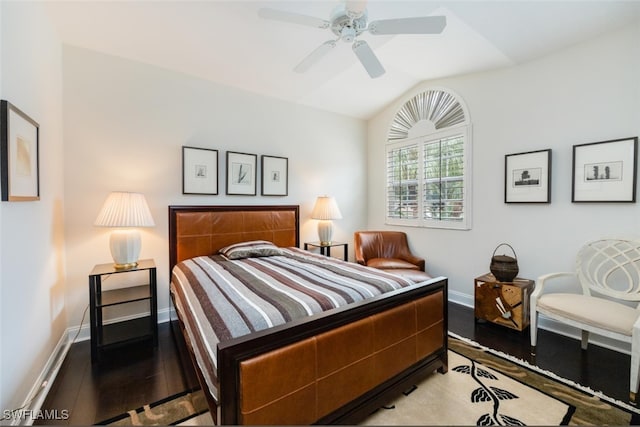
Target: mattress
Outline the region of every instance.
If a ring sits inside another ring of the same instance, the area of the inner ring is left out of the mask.
[[[183,261],[174,267],[170,286],[175,306],[184,324],[193,353],[213,398],[217,401],[218,384],[217,367],[217,347],[218,343],[318,313],[374,297],[381,294],[413,285],[412,281],[386,272],[293,248],[281,249],[281,255],[230,260],[221,255],[203,256]]]

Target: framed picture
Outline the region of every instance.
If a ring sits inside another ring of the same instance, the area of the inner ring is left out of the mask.
[[[578,145],[573,145],[573,169],[572,202],[622,202],[635,203],[636,197],[637,163],[637,154],[638,136],[629,138],[612,140]]]
[[[284,196],[288,195],[288,158],[272,156],[262,155],[261,160],[262,179],[261,184],[261,194],[264,196]]]
[[[505,203],[551,203],[551,149],[541,150],[505,155]]]
[[[256,177],[257,155],[244,153],[233,152],[227,151],[226,156],[226,166],[227,170],[226,191],[226,195],[256,195],[257,188]]]
[[[1,201],[30,201],[39,200],[39,125],[30,117],[6,100],[1,100],[0,105],[0,160],[1,182]]]
[[[218,150],[201,148],[196,147],[182,146],[182,151],[183,171],[182,194],[218,195]]]

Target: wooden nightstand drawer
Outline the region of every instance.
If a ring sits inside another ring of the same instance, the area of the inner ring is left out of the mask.
[[[520,331],[528,327],[529,323],[529,299],[535,285],[533,280],[518,278],[514,279],[513,282],[498,282],[493,275],[489,273],[475,279],[474,293],[475,299],[475,318],[488,321]]]

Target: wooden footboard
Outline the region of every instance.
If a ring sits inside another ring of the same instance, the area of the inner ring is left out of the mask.
[[[447,371],[447,278],[437,278],[420,286],[391,293],[347,308],[334,311],[223,343],[218,348],[220,387],[219,403],[221,414],[220,424],[329,424],[358,422],[383,404],[393,393],[403,391],[415,383],[415,376],[438,369],[441,373]]]

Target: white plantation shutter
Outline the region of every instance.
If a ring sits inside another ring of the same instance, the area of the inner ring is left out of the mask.
[[[452,95],[439,91],[430,91],[427,95],[421,94],[405,104],[396,117],[390,130],[386,150],[386,219],[389,224],[465,229],[470,229],[470,153],[470,125],[466,122],[462,107]],[[410,138],[411,128],[418,122],[434,115],[441,118],[432,131],[424,131],[422,135]]]
[[[450,221],[464,221],[464,139],[461,134],[449,138],[426,142],[424,146],[424,197],[423,201],[424,209],[423,214],[425,219],[436,219]]]
[[[418,180],[419,176],[419,153],[418,146],[414,144],[406,147],[401,147],[387,151],[387,217],[394,218],[419,219],[419,184]]]

